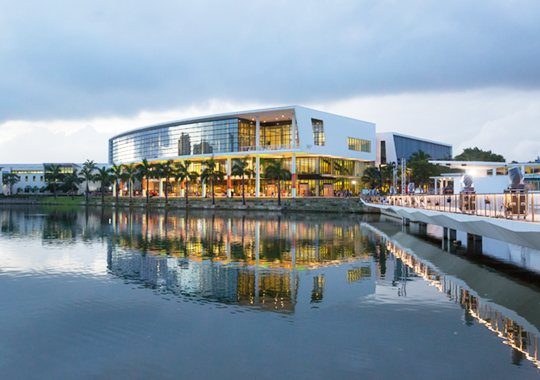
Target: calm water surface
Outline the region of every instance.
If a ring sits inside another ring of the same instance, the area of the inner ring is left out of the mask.
[[[1,207],[0,212],[0,379],[235,379],[239,378],[472,379],[519,379],[538,378],[537,337],[540,324],[540,293],[533,287],[446,252],[401,231],[401,227],[363,216],[301,215],[261,213],[152,212],[34,207]]]

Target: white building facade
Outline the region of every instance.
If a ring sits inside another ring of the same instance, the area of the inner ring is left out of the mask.
[[[241,193],[241,179],[232,177],[231,172],[233,160],[247,157],[256,177],[247,181],[247,194],[255,197],[276,195],[277,189],[275,181],[264,177],[265,161],[271,158],[285,158],[285,165],[292,174],[292,179],[282,182],[281,190],[284,196],[332,196],[337,192],[347,191],[356,195],[361,189],[360,179],[365,168],[374,164],[376,156],[375,149],[376,137],[375,124],[302,107],[291,106],[217,115],[171,122],[140,128],[117,135],[109,140],[109,164],[139,164],[144,159],[153,162],[189,160],[192,164],[192,170],[201,173],[204,167],[204,162],[212,157],[219,162],[220,170],[226,173],[226,181],[216,185],[216,194],[229,196]],[[142,192],[162,193],[163,181],[150,180],[149,189],[145,188],[146,180],[140,184]],[[190,185],[190,191],[196,195],[206,195],[205,183]],[[182,183],[168,184],[170,193],[181,195],[185,189]]]

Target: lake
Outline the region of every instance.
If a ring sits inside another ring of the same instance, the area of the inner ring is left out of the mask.
[[[407,233],[399,224],[371,215],[357,215],[253,212],[159,211],[70,208],[48,206],[1,206],[0,217],[0,379],[236,379],[240,378],[351,379],[538,379],[537,337],[540,326],[540,293],[536,285],[496,271],[481,262],[441,250],[436,242]]]

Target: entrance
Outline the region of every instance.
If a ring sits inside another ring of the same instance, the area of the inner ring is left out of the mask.
[[[326,197],[333,197],[334,195],[334,185],[332,184],[324,184],[323,191],[323,196]]]
[[[272,197],[274,197],[276,195],[275,192],[276,191],[275,186],[274,184],[269,184],[267,187],[267,196]]]
[[[300,183],[299,186],[299,196],[302,197],[307,197],[309,194],[309,184],[307,183]]]

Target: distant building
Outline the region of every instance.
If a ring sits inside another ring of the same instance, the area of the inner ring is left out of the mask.
[[[404,157],[407,161],[412,154],[420,150],[429,155],[431,160],[444,160],[452,158],[452,145],[428,140],[392,132],[376,133],[377,154],[376,161],[376,165],[385,165],[391,162],[400,163]]]
[[[7,195],[10,191],[9,186],[3,186],[3,176],[8,173],[12,173],[18,175],[20,179],[13,187],[13,193],[33,194],[42,193],[44,188],[48,185],[47,178],[47,168],[53,163],[43,163],[41,164],[0,164],[0,193]],[[66,174],[71,173],[75,170],[81,171],[82,167],[82,164],[72,163],[54,163],[56,165],[60,166],[60,174]],[[99,184],[92,182],[88,185],[91,191],[96,190]],[[108,164],[95,164],[99,167],[108,167]],[[79,185],[79,194],[84,191],[83,187]],[[61,184],[62,180],[57,183]]]
[[[184,156],[191,155],[191,141],[190,137],[188,133],[181,133],[181,135],[178,144],[179,145],[178,154],[180,156]]]

